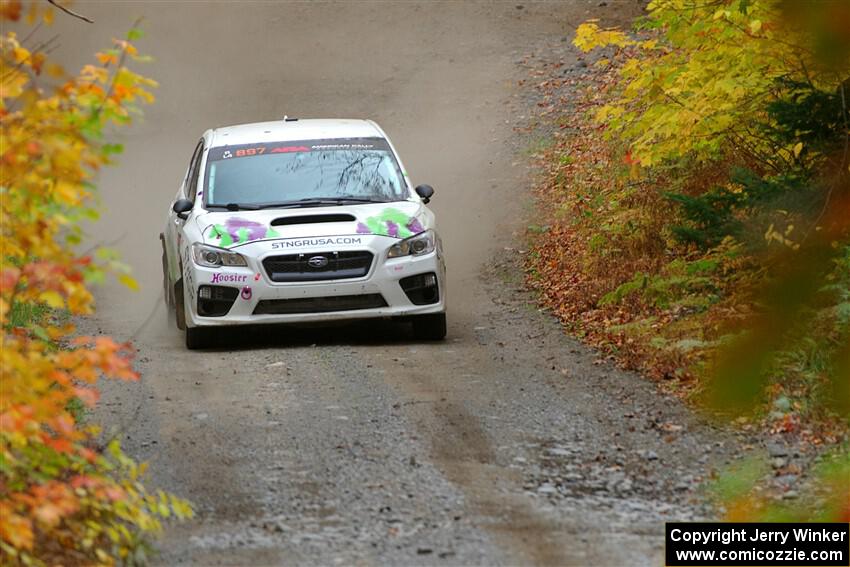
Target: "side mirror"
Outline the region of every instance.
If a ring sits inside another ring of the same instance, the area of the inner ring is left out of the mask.
[[[430,200],[434,193],[434,189],[428,185],[420,185],[415,188],[416,193],[422,198],[424,204],[429,204]]]
[[[185,199],[179,199],[173,203],[172,209],[177,215],[181,219],[185,220],[188,216],[189,211],[191,211],[194,205],[191,200]]]

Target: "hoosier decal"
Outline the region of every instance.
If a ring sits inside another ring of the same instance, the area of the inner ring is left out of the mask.
[[[215,284],[218,283],[242,283],[247,281],[248,276],[243,274],[223,273],[214,273],[211,277],[211,283]]]

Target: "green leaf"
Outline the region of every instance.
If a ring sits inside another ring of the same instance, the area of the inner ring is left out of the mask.
[[[121,154],[124,150],[124,145],[115,143],[117,144],[104,144],[101,148],[102,152],[106,155],[110,155]]]
[[[143,38],[144,34],[143,30],[139,28],[131,28],[128,32],[126,37],[128,41],[133,41]]]

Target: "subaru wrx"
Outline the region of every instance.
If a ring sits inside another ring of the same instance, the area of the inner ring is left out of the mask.
[[[446,335],[445,264],[433,213],[427,206],[434,192],[430,185],[413,186],[389,138],[375,122],[366,120],[285,120],[208,129],[196,145],[178,192],[169,210],[166,227],[162,235],[164,297],[190,349],[204,347],[215,329],[235,325],[299,323],[369,318],[392,318],[412,322],[415,338],[438,341]]]

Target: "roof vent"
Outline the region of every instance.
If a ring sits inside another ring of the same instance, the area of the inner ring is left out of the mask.
[[[289,117],[286,115],[284,115],[283,120],[286,122],[291,122],[298,121],[298,118],[296,117]]]

